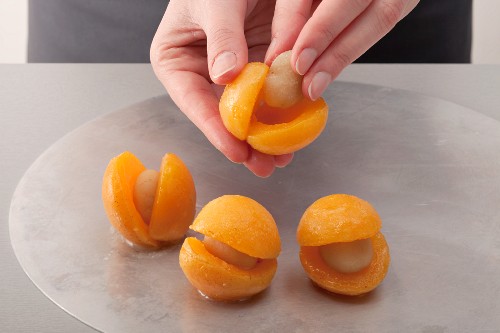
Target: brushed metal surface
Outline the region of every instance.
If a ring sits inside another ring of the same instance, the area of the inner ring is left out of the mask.
[[[500,123],[474,111],[449,102],[404,91],[374,86],[338,82],[324,95],[331,106],[329,122],[321,137],[310,146],[296,154],[293,163],[267,179],[258,179],[242,166],[228,161],[212,147],[166,96],[155,98],[91,121],[62,138],[36,160],[21,180],[12,199],[9,223],[12,246],[24,270],[43,293],[67,312],[96,329],[108,332],[209,331],[346,331],[354,332],[411,330],[428,332],[497,330],[500,326],[500,172]],[[192,171],[198,193],[197,210],[212,199],[224,194],[245,194],[262,203],[276,218],[283,243],[276,276],[268,290],[249,301],[229,304],[204,300],[188,283],[178,265],[179,245],[157,252],[144,252],[128,246],[107,222],[100,197],[102,175],[109,159],[125,150],[133,151],[149,168],[158,168],[164,152],[176,152]],[[392,261],[386,280],[373,292],[361,297],[345,297],[328,294],[312,285],[301,268],[295,236],[296,226],[305,208],[318,198],[331,193],[350,193],[370,201],[383,219],[383,231],[390,246]]]

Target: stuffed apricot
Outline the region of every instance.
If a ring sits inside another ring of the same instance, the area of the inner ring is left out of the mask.
[[[266,289],[270,284],[275,274],[277,267],[277,258],[281,249],[281,243],[276,224],[270,213],[259,203],[247,197],[236,195],[226,195],[211,201],[201,210],[190,228],[204,236],[202,240],[192,237],[186,238],[180,250],[179,263],[187,279],[199,292],[211,299],[225,301],[233,301],[246,299]]]
[[[358,295],[366,293],[376,288],[386,276],[390,262],[390,256],[387,243],[381,231],[381,219],[373,207],[367,202],[352,195],[340,194],[334,194],[319,199],[306,209],[297,228],[297,239],[300,246],[300,260],[305,271],[313,282],[324,289],[335,293],[347,295]]]
[[[239,139],[247,141],[250,146],[259,151],[267,154],[276,155],[291,153],[301,149],[313,142],[322,132],[326,124],[328,116],[328,107],[325,101],[321,98],[315,101],[305,98],[300,91],[301,77],[294,73],[289,64],[290,60],[290,52],[283,57],[279,56],[271,66],[271,70],[266,64],[256,62],[247,64],[236,79],[225,87],[219,105],[220,114],[224,125],[230,133]]]
[[[136,156],[129,152],[125,152],[111,159],[104,174],[102,186],[102,197],[105,210],[110,223],[129,241],[140,246],[154,248],[180,240],[184,236],[193,220],[195,214],[196,192],[191,174],[181,159],[174,154],[166,154],[163,158],[159,172],[154,170],[147,169]]]

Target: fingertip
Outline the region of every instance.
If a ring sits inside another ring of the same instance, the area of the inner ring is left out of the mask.
[[[213,82],[219,85],[225,85],[233,81],[235,78],[243,68],[247,60],[245,56],[236,52],[232,51],[223,51],[216,56],[213,61],[210,70],[210,75]]]
[[[221,150],[226,157],[232,162],[237,164],[241,164],[247,161],[249,153],[245,143],[241,141],[241,145],[238,144],[231,149],[225,151],[225,152]]]
[[[291,49],[295,44],[300,33],[306,23],[310,17],[313,1],[311,0],[292,1],[288,0],[277,0],[276,2],[272,26],[272,40],[265,58],[265,64],[270,65],[274,59],[281,53]]]
[[[267,178],[272,175],[275,169],[274,156],[261,153],[252,149],[251,148],[248,159],[243,164],[252,172],[257,176],[263,178]]]
[[[325,71],[321,71],[316,73],[311,73],[310,78],[303,81],[303,93],[307,96],[313,101],[314,101],[321,97],[321,96],[328,87],[333,80],[332,76],[329,72]]]
[[[277,55],[275,51],[277,43],[277,39],[275,36],[271,41],[270,45],[269,46],[264,59],[264,63],[269,66],[273,63],[272,62]]]
[[[248,48],[244,28],[245,14],[247,6],[243,1],[224,0],[220,1],[206,2],[205,17],[202,27],[206,35],[207,47],[207,56],[209,72],[211,80],[217,84],[226,84],[232,81],[248,61]],[[230,12],[226,8],[231,8]]]
[[[318,52],[313,48],[304,48],[300,53],[292,51],[292,55],[291,59],[292,63],[292,68],[294,68],[295,72],[300,75],[305,75],[306,73],[316,60],[318,56]]]
[[[292,153],[289,154],[279,155],[274,156],[274,160],[275,166],[279,168],[283,168],[290,164],[292,162],[294,154]]]
[[[221,119],[218,115],[205,120],[205,121],[200,128],[205,135],[215,148],[228,158],[232,162],[240,164],[248,160],[249,154],[248,144],[246,142],[239,140],[226,130]]]
[[[217,145],[214,146],[221,152],[232,162],[237,164],[241,164],[247,161],[250,155],[247,143],[239,140],[232,136],[226,140],[223,140]]]

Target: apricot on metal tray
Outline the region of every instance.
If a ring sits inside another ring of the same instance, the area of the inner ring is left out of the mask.
[[[186,238],[180,250],[179,263],[186,277],[199,292],[211,299],[225,301],[233,301],[246,299],[266,289],[270,284],[275,274],[277,267],[277,258],[281,250],[281,243],[276,224],[272,216],[264,207],[254,200],[244,196],[234,195],[226,195],[211,201],[201,210],[190,228],[204,236],[203,241],[193,237]]]
[[[111,224],[129,241],[136,245],[144,247],[155,248],[180,240],[186,233],[194,218],[195,213],[196,191],[191,174],[181,159],[174,154],[169,153],[163,157],[159,173],[153,170],[146,169],[139,159],[130,152],[125,152],[111,159],[104,174],[102,186],[102,199],[107,216]]]
[[[328,116],[328,107],[323,98],[313,101],[297,93],[297,84],[302,81],[296,78],[287,70],[282,69],[286,64],[286,60],[279,60],[279,67],[268,76],[269,68],[266,64],[256,62],[247,64],[235,80],[227,85],[220,99],[219,108],[222,120],[227,130],[240,140],[245,140],[255,149],[266,154],[277,155],[292,153],[305,147],[314,141],[322,132],[326,124]]]
[[[366,293],[376,288],[386,276],[390,262],[389,248],[383,235],[380,231],[381,225],[381,219],[373,207],[367,202],[354,196],[345,194],[334,194],[319,199],[306,209],[297,228],[297,239],[300,246],[300,260],[305,271],[313,282],[322,288],[335,293],[347,295],[357,295]]]

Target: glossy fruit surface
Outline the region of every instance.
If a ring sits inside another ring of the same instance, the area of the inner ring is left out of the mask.
[[[219,104],[219,108],[222,120],[226,128],[236,137],[241,140],[246,140],[250,123],[258,97],[265,81],[266,76],[269,70],[268,66],[262,63],[248,63],[233,82],[229,83],[225,88]]]
[[[320,198],[306,209],[301,219],[297,229],[297,237],[298,243],[302,246],[319,246],[336,242],[341,242],[352,241],[371,237],[380,230],[382,223],[378,214],[371,204],[366,201],[351,195],[345,194],[334,194]]]
[[[311,279],[319,286],[331,292],[348,295],[359,295],[370,291],[377,287],[386,276],[390,262],[389,248],[384,237],[380,232],[381,226],[381,220],[375,209],[366,201],[351,195],[343,194],[334,194],[319,199],[306,209],[297,229],[297,239],[300,246],[300,260],[305,271]],[[353,242],[370,238],[373,249],[373,255],[370,264],[359,271],[346,273],[339,272],[325,262],[320,252],[321,246],[343,242]]]
[[[181,160],[173,154],[166,154],[163,159],[158,183],[153,203],[151,219],[149,224],[144,220],[134,203],[134,189],[138,176],[147,169],[136,156],[129,152],[125,152],[111,159],[105,171],[102,184],[102,199],[107,216],[110,222],[126,239],[135,244],[144,247],[157,248],[164,244],[182,238],[186,232],[194,217],[196,196],[194,185],[191,175]]]
[[[271,107],[265,103],[262,90],[269,70],[268,66],[262,63],[248,63],[235,80],[226,86],[220,100],[219,107],[221,118],[227,130],[240,140],[247,141],[253,148],[266,154],[279,155],[290,153],[302,149],[314,141],[322,132],[326,124],[328,116],[328,106],[322,98],[312,101],[304,97],[292,106],[284,108]]]
[[[163,158],[160,170],[160,176],[157,189],[149,227],[149,232],[152,238],[165,242],[171,242],[181,239],[186,233],[194,219],[196,207],[196,192],[194,182],[190,172],[180,158],[173,154],[166,154]]]
[[[179,258],[180,265],[187,278],[200,292],[209,297],[218,300],[237,300],[247,298],[267,288],[276,272],[277,258],[281,249],[281,243],[275,221],[271,215],[264,207],[254,200],[244,196],[234,195],[225,195],[211,201],[201,210],[190,228],[200,233],[226,245],[246,255],[257,258],[257,264],[249,269],[228,263],[219,257],[209,252],[202,241],[192,237],[186,239],[183,244]]]
[[[319,247],[313,246],[303,246],[300,250],[300,260],[305,271],[311,279],[319,286],[331,292],[347,295],[358,295],[366,293],[376,288],[382,281],[385,277],[390,263],[390,256],[388,247],[384,237],[380,232],[371,237],[374,253],[373,258],[369,266],[360,271],[352,273],[341,273],[329,267],[321,257],[319,251]]]
[[[225,195],[211,201],[201,210],[190,228],[195,231],[208,236],[226,244],[241,252],[254,257],[266,259],[275,258],[279,255],[281,248],[279,233],[272,215],[260,204],[256,201],[248,197],[237,195]]]
[[[268,287],[274,277],[277,267],[277,259],[264,259],[257,263],[255,267],[249,270],[243,269],[228,263],[207,251],[203,243],[199,240],[193,237],[188,237],[184,242],[180,251],[179,260],[180,265],[187,278],[193,286],[206,296],[214,300],[233,301],[246,299],[262,291]]]

